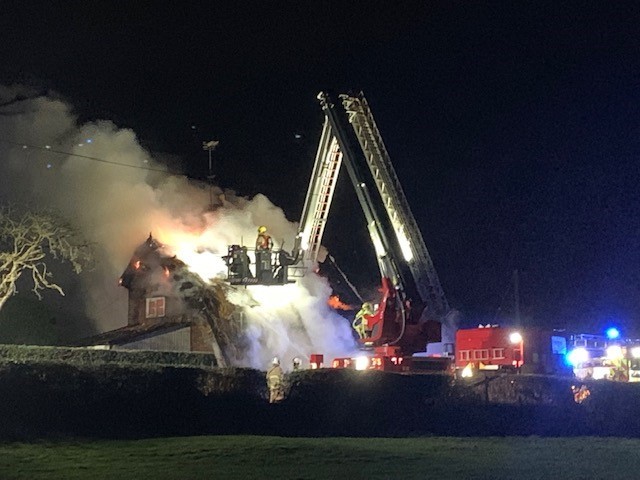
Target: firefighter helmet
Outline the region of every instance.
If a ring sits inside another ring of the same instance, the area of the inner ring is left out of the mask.
[[[268,229],[264,226],[259,226],[258,229],[258,233],[261,234],[265,233],[267,230]]]
[[[272,364],[275,365],[279,365],[280,363],[280,361],[278,357],[274,357],[272,361]]]

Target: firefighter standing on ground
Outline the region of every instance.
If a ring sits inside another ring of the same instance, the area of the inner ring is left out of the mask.
[[[300,358],[296,357],[294,358],[293,359],[293,370],[296,371],[300,370],[301,368],[301,362]]]
[[[579,404],[583,403],[590,395],[590,391],[586,385],[581,385],[581,387],[573,386],[571,387],[574,397],[574,401]]]
[[[270,395],[269,400],[270,403],[276,403],[284,399],[283,372],[279,360],[276,356],[272,361],[272,365],[266,374],[267,386],[268,386]]]

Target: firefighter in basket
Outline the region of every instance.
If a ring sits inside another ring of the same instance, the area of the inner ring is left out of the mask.
[[[267,228],[264,226],[260,226],[258,229],[258,235],[256,241],[256,251],[260,251],[271,250],[273,247],[273,241],[271,237],[267,232]]]
[[[258,229],[258,235],[256,239],[256,276],[262,280],[270,280],[272,276],[271,266],[272,267],[271,255],[273,246],[273,241],[271,237],[267,232],[267,228],[261,225]]]

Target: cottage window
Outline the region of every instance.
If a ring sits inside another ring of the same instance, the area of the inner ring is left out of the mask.
[[[146,298],[146,318],[156,318],[165,316],[165,297],[155,297],[151,298]]]
[[[460,358],[458,358],[462,361],[466,361],[470,360],[470,351],[468,350],[462,350],[458,353],[460,354]]]
[[[493,358],[496,359],[503,359],[505,358],[504,353],[504,348],[494,348],[492,351]]]

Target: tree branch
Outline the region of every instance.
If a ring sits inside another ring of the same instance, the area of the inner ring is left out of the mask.
[[[75,229],[51,212],[37,211],[20,212],[12,206],[0,206],[0,310],[11,295],[16,294],[16,283],[25,270],[30,270],[33,284],[32,290],[38,298],[42,298],[41,291],[47,289],[54,290],[64,296],[63,288],[52,280],[52,275],[47,266],[47,256],[62,262],[69,261],[74,272],[78,275],[90,261],[92,256],[90,247],[84,242],[80,241]]]

